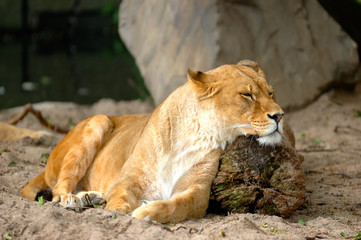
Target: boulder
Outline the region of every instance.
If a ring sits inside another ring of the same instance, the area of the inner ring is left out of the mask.
[[[220,158],[219,170],[212,184],[209,212],[242,213],[253,212],[288,217],[302,205],[305,201],[305,193],[304,176],[301,164],[304,158],[295,152],[293,134],[290,128],[286,126],[286,137],[281,146],[271,147],[260,146],[254,137],[250,137],[240,136],[233,144],[229,145]]]
[[[186,80],[186,74],[189,67],[199,70],[208,70],[214,67],[219,49],[217,42],[218,38],[217,19],[217,10],[216,1],[210,0],[184,1],[152,0],[142,1],[144,0],[136,1],[131,0],[122,2],[119,14],[119,32],[123,41],[134,57],[146,84],[156,104],[158,104],[168,96],[174,89],[183,84]]]
[[[341,81],[352,82],[359,63],[358,59],[357,46],[353,41],[315,0],[271,0],[267,1],[259,0],[235,0],[231,1],[203,0],[192,1],[158,0],[123,0],[120,9],[119,34],[134,57],[147,86],[157,105],[172,91],[186,81],[186,73],[188,68],[205,71],[226,63],[235,63],[242,59],[251,59],[257,61],[265,72],[268,79],[274,86],[278,94],[278,101],[282,107],[287,108],[298,107],[308,103],[333,84]]]

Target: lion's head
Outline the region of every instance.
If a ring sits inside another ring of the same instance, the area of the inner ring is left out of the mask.
[[[283,119],[284,113],[280,106],[276,103],[273,89],[267,82],[264,74],[254,61],[244,60],[235,65],[224,65],[212,70],[205,72],[198,72],[188,71],[188,78],[193,88],[202,108],[215,112],[220,120],[226,128],[233,129],[236,135],[256,135],[260,144],[271,145],[279,144],[282,140],[283,124]]]

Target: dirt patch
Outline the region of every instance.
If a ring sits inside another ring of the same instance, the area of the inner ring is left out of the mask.
[[[183,239],[303,239],[315,239],[319,238],[330,239],[343,238],[341,234],[346,236],[355,235],[361,231],[361,94],[338,91],[332,91],[319,98],[315,103],[304,109],[287,115],[288,120],[296,135],[296,148],[305,158],[303,163],[306,179],[307,202],[288,219],[258,214],[233,214],[226,216],[208,214],[204,219],[190,220],[174,225],[164,225],[153,222],[136,220],[128,216],[121,216],[117,212],[100,209],[89,209],[81,213],[67,211],[52,203],[46,203],[40,206],[35,202],[21,197],[19,191],[28,181],[44,170],[47,155],[64,135],[58,134],[52,145],[47,146],[27,138],[14,142],[0,143],[0,238],[7,239]],[[118,103],[108,100],[104,100],[92,106],[80,106],[69,103],[43,103],[33,105],[50,121],[63,127],[76,123],[84,118],[97,113],[104,113],[112,115],[131,113],[149,112],[153,109],[149,104],[140,102]],[[44,130],[32,116],[27,116],[18,126]],[[22,108],[0,111],[0,121],[6,121],[21,112]],[[300,219],[304,220],[305,224],[299,224]]]

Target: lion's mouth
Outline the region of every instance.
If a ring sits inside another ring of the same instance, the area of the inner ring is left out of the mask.
[[[279,130],[278,128],[272,132],[265,135],[261,136],[258,137],[257,140],[258,141],[260,145],[272,145],[270,146],[279,145],[282,141],[282,134]]]

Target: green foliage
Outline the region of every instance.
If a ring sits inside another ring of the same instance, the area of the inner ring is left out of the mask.
[[[355,240],[361,240],[361,232],[360,232],[352,238]]]
[[[42,153],[41,156],[41,158],[45,158],[48,159],[50,154],[48,153]]]
[[[13,161],[11,161],[8,165],[8,167],[15,167],[17,163]]]
[[[5,233],[4,235],[3,233],[3,238],[7,240],[9,240],[13,239],[13,234]]]
[[[10,150],[6,149],[2,149],[1,151],[0,149],[0,153],[5,152],[10,152]]]
[[[319,146],[322,142],[322,140],[320,139],[315,139],[314,142],[315,145]]]
[[[303,132],[302,132],[298,135],[301,137],[306,137],[306,134]]]
[[[170,222],[163,223],[164,226],[170,227],[174,226],[174,224]]]
[[[340,232],[340,236],[345,237],[348,235],[343,232]]]
[[[116,39],[113,43],[113,48],[115,53],[120,54],[124,52],[125,51],[125,47],[123,43],[117,40]]]
[[[100,10],[101,14],[111,16],[112,18],[113,23],[116,24],[118,23],[118,11],[119,5],[114,3],[105,3]]]
[[[299,219],[298,223],[302,225],[306,225],[305,221],[303,219]]]
[[[46,160],[44,161],[45,160],[41,160],[41,164],[42,163],[46,164],[47,162],[47,158],[48,159],[50,154],[48,153],[42,153],[41,156],[41,158],[45,158]]]
[[[45,201],[44,202],[44,198],[45,197],[41,196],[39,197],[38,198],[37,205],[39,206],[43,205]]]

